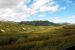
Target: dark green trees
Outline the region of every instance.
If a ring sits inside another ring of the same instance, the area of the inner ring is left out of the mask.
[[[38,21],[39,20],[35,21],[21,21],[20,24],[32,25],[39,26],[47,26],[51,25],[55,25],[57,24],[47,21],[40,21],[42,20]]]

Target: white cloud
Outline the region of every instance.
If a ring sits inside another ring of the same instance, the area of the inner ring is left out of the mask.
[[[41,12],[48,11],[53,12],[57,12],[59,9],[59,5],[56,5],[50,6],[45,5],[41,7],[40,10]]]
[[[34,10],[39,9],[40,12],[50,11],[51,12],[57,12],[60,8],[60,6],[58,4],[57,5],[55,1],[51,0],[38,0],[32,5],[32,9],[36,9]]]
[[[27,15],[22,12],[17,12],[12,9],[8,8],[8,9],[1,10],[0,15],[0,20],[4,20],[7,21],[5,20],[14,21],[20,21],[28,17],[28,15]]]
[[[9,8],[15,6],[22,1],[24,0],[0,0],[0,8]]]
[[[18,5],[14,5],[15,7],[12,6],[12,9],[11,7],[7,7],[7,5],[5,9],[5,7],[0,8],[0,20],[4,20],[7,21],[5,20],[14,21],[19,21],[26,20],[30,15],[35,13],[36,11],[29,8],[25,5],[24,6],[24,1],[23,0],[19,3],[16,4]],[[18,0],[16,0],[16,1],[17,1]],[[13,4],[14,4],[14,3],[13,2]],[[10,4],[10,6],[11,6],[11,5]]]
[[[72,15],[68,17],[68,22],[73,23],[75,23],[75,15]]]
[[[32,17],[30,16],[33,15],[40,11],[41,12],[49,11],[52,12],[57,12],[59,10],[60,6],[57,4],[55,4],[57,3],[52,0],[35,0],[37,1],[33,3],[30,8],[25,4],[28,3],[32,0],[0,0],[0,20],[5,20],[16,21],[27,20],[28,17]]]
[[[73,15],[68,18],[72,19],[75,19],[75,15]]]
[[[59,17],[52,17],[48,19],[49,21],[57,23],[62,23],[60,22],[65,23],[63,22],[71,23],[75,23],[75,15],[71,15],[71,16]]]
[[[50,20],[48,21],[58,23],[65,22],[65,20],[63,18],[59,17],[52,17],[48,19]]]
[[[45,4],[51,0],[37,0],[34,4],[33,2],[32,8],[34,9],[38,9]]]

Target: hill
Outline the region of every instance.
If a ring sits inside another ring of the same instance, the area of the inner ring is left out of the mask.
[[[27,25],[17,23],[13,23],[9,22],[8,23],[4,22],[1,22],[0,25],[0,50],[61,50],[65,48],[67,48],[71,46],[75,45],[75,25],[69,25],[55,26],[41,26]]]
[[[38,21],[39,20],[35,21],[21,21],[20,24],[32,25],[39,26],[44,26],[55,25],[59,25],[57,24],[52,22],[46,21],[40,21],[42,20]]]

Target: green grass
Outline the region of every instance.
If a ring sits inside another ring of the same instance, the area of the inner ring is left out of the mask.
[[[4,22],[0,23],[0,50],[60,50],[64,48],[68,47],[75,44],[75,25],[60,26],[38,26],[26,25],[22,24],[21,26],[21,24],[11,23],[2,23]]]

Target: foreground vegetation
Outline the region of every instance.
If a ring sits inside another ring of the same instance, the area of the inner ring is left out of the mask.
[[[0,50],[61,50],[72,45],[75,45],[75,25],[69,25],[55,26],[38,26],[28,25],[16,23],[11,22],[13,23],[7,22],[0,22]]]

